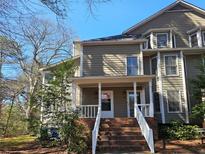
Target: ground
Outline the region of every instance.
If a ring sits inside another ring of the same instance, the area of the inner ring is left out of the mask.
[[[42,154],[66,154],[66,152],[64,148],[44,148],[40,146],[36,140],[36,137],[28,136],[29,135],[25,135],[23,136],[16,137],[10,138],[0,138],[0,154],[37,154],[35,153]],[[162,141],[157,141],[156,144],[156,152],[159,153],[166,153],[164,154],[173,153],[200,154],[201,154],[205,153],[205,144],[201,144],[201,141],[199,140],[179,141],[177,140],[175,141],[169,141],[166,146],[166,150],[163,150]]]

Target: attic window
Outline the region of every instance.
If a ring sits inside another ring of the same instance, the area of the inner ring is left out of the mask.
[[[197,34],[195,33],[191,35],[190,34],[190,39],[191,47],[198,47],[198,43]]]
[[[168,46],[168,34],[166,33],[158,33],[157,36],[157,47],[159,48],[163,48]]]

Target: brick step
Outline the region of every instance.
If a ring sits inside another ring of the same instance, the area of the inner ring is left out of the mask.
[[[102,124],[102,122],[100,126],[104,128],[113,127],[139,127],[139,126],[136,122],[134,123],[125,123],[121,124],[117,123],[106,123]]]
[[[99,146],[104,145],[109,145],[107,146],[111,145],[109,146],[116,145],[142,145],[146,144],[146,142],[143,138],[142,140],[102,140],[98,141],[98,144]]]
[[[99,141],[112,140],[144,140],[144,137],[141,135],[119,135],[121,136],[117,135],[112,135],[114,136],[108,135],[102,135],[98,137]]]
[[[137,122],[137,120],[135,119],[101,119],[101,122],[104,123],[112,122],[113,123],[124,123]]]
[[[143,152],[149,152],[149,149],[147,145],[146,144],[144,145],[114,145],[110,146],[104,145],[97,146],[97,151],[103,152],[107,152],[111,153],[116,152],[127,152],[125,153],[132,152],[140,152],[138,151]]]
[[[141,135],[142,135],[141,132],[142,131],[136,131],[138,130],[134,131],[101,131],[99,132],[99,136],[104,135],[108,135],[112,136],[117,135],[119,136],[124,135],[138,135],[136,136]]]
[[[117,127],[103,128],[100,127],[100,131],[120,131],[125,132],[123,131],[127,132],[125,131],[134,132],[141,132],[141,131],[139,127]]]

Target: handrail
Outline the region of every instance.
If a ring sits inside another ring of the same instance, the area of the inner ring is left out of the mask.
[[[101,105],[99,105],[98,108],[98,110],[95,123],[94,127],[92,131],[92,154],[95,154],[96,153],[96,149],[98,136],[99,129],[100,125],[101,113]]]
[[[149,126],[145,118],[140,110],[138,106],[136,106],[136,118],[138,122],[142,133],[145,138],[146,141],[150,149],[151,153],[154,153],[155,152],[154,148],[154,144],[153,131]]]

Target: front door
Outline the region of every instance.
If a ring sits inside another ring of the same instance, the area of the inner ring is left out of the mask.
[[[127,109],[128,115],[128,117],[134,117],[134,92],[132,91],[127,91],[127,107],[128,111]],[[144,100],[143,91],[137,91],[136,96],[137,94],[137,104],[141,104],[145,101],[142,100]]]
[[[101,101],[102,105],[101,103],[102,112],[101,117],[104,118],[112,118],[114,117],[113,108],[113,91],[102,91],[102,99]]]

